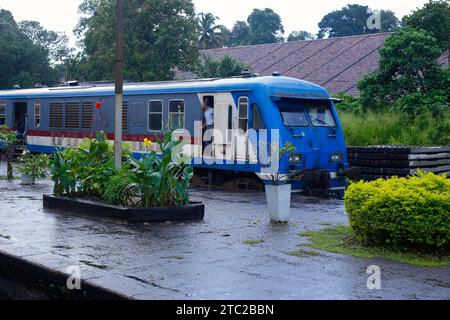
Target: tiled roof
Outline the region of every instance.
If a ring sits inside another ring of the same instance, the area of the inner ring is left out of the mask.
[[[251,66],[253,71],[261,76],[270,75],[274,72],[279,72],[283,75],[313,82],[325,87],[331,93],[343,92],[354,95],[358,95],[357,83],[363,76],[377,70],[380,56],[378,51],[383,45],[385,40],[391,33],[378,33],[374,34],[353,36],[316,40],[247,46],[215,49],[202,51],[215,59],[229,55]],[[441,64],[448,67],[449,61],[449,55],[447,51],[447,56],[440,59]]]

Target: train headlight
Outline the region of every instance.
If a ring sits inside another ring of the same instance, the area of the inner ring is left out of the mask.
[[[331,156],[331,161],[334,162],[342,162],[343,160],[343,154],[341,153],[333,153]]]
[[[301,154],[292,154],[289,159],[290,163],[299,163],[303,162],[303,155]]]

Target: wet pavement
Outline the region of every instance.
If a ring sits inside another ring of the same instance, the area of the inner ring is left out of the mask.
[[[271,225],[268,220],[264,193],[236,193],[212,190],[192,189],[192,200],[205,202],[206,214],[204,222],[197,223],[130,224],[114,221],[106,221],[80,216],[45,211],[42,207],[42,194],[51,193],[52,182],[46,181],[34,187],[22,187],[19,180],[8,182],[0,178],[0,251],[13,245],[18,255],[51,267],[63,269],[74,261],[82,268],[82,277],[107,288],[119,290],[136,299],[377,299],[450,299],[450,267],[440,268],[417,267],[382,259],[363,259],[345,255],[322,252],[317,256],[307,255],[303,257],[291,256],[287,253],[298,249],[299,244],[308,242],[298,234],[308,230],[319,230],[329,226],[348,224],[342,201],[317,199],[294,195],[292,206],[292,218],[289,225]],[[366,268],[375,264],[381,268],[382,290],[368,290]],[[251,245],[243,243],[252,240],[263,240],[261,244]],[[5,176],[5,168],[3,164],[0,168],[0,176]],[[61,261],[67,261],[67,266],[61,265]],[[51,265],[57,257],[58,264]]]

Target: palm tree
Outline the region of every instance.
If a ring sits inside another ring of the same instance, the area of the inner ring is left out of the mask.
[[[210,13],[200,13],[198,19],[199,45],[202,50],[207,49],[222,47],[224,43],[224,41],[221,30],[222,30],[222,26],[216,24],[216,22],[219,18]]]

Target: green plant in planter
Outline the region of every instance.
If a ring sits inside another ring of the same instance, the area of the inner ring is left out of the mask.
[[[17,170],[20,174],[31,177],[35,179],[45,179],[48,175],[48,170],[50,161],[49,156],[44,154],[34,155],[28,151],[24,151],[24,152],[20,159],[20,163]]]
[[[280,143],[276,142],[271,144],[270,149],[271,147],[271,154],[273,155],[277,155],[277,160],[278,162],[282,160],[285,156],[289,156],[289,157],[294,154],[297,150],[295,146],[290,142],[286,142],[284,146],[281,148],[279,148],[279,144]],[[282,184],[282,181],[285,176],[284,174],[280,174],[278,169],[278,171],[276,172],[270,172],[269,176],[268,176],[273,185],[278,185]]]
[[[136,205],[143,207],[155,207],[181,205],[185,205],[189,203],[188,187],[193,176],[193,168],[182,161],[178,162],[173,160],[173,156],[181,149],[182,141],[172,141],[172,132],[169,131],[164,134],[163,140],[157,141],[160,146],[161,154],[157,154],[156,151],[146,152],[139,161],[133,158],[129,159],[130,169],[130,178],[133,182],[126,187],[126,194],[132,194],[137,201]],[[145,143],[147,147],[151,147],[153,143],[146,139]]]
[[[12,130],[9,129],[6,125],[2,125],[1,127],[0,125],[0,144],[1,142],[3,144],[3,148],[7,147],[7,146],[15,143],[16,141],[16,132]]]
[[[54,188],[53,193],[57,196],[68,196],[72,195],[76,193],[76,188],[77,182],[75,173],[76,169],[74,158],[67,157],[68,152],[63,153],[63,151],[57,147],[53,158],[51,161],[51,178],[54,182]],[[75,154],[76,149],[72,149],[68,149]]]
[[[104,132],[99,132],[95,139],[87,140],[77,148],[68,148],[63,151],[59,148],[56,150],[54,159],[51,164],[52,172],[52,179],[55,183],[54,195],[76,195],[84,197],[96,197],[101,198],[108,182],[117,172],[114,167],[113,151],[112,147],[109,143]]]

